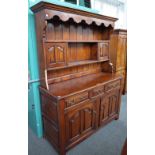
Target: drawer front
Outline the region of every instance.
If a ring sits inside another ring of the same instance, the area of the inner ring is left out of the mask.
[[[109,91],[113,89],[121,86],[121,81],[120,80],[118,81],[112,82],[105,85],[105,91]]]
[[[99,86],[101,87],[97,87],[90,91],[89,95],[90,97],[94,97],[104,93],[104,86]]]
[[[88,99],[88,92],[86,92],[76,95],[70,97],[65,100],[66,106],[67,107],[73,106],[74,105],[78,103]]]

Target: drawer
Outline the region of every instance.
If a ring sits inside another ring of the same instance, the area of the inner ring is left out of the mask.
[[[80,94],[69,97],[66,99],[65,98],[66,107],[69,107],[74,105],[78,103],[88,99],[88,92],[83,92],[85,93],[80,93]]]
[[[90,97],[94,97],[99,95],[103,93],[104,93],[104,86],[99,86],[101,87],[97,87],[90,91],[89,94]]]
[[[119,80],[120,81],[116,81],[106,84],[105,87],[105,91],[109,91],[113,89],[121,86],[121,81]]]

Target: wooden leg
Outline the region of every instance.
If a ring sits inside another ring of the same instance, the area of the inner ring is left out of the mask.
[[[59,102],[58,108],[59,112],[58,114],[59,120],[59,128],[60,126],[59,131],[59,135],[60,149],[60,153],[58,154],[62,155],[66,155],[65,142],[65,123],[64,125],[65,121],[65,118],[64,120],[65,116],[64,112],[65,106],[64,100],[63,102],[62,100],[60,104]]]
[[[125,95],[126,93],[126,91],[122,91],[122,94]]]
[[[60,151],[59,155],[66,155],[66,154],[65,150],[60,150]]]
[[[114,119],[117,120],[119,119],[119,116],[118,116]]]

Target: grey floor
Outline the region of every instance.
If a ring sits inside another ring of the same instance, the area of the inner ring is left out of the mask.
[[[120,155],[123,144],[127,135],[127,97],[125,94],[123,97],[122,95],[122,100],[121,107],[120,116],[119,120],[115,121],[114,121],[110,123],[104,127],[100,129],[94,134],[78,145],[69,151],[68,150],[67,155]],[[41,138],[42,139],[37,138],[35,134],[33,133],[31,129],[29,129],[28,138],[28,154],[31,155],[58,155],[56,151],[54,149],[45,139]]]

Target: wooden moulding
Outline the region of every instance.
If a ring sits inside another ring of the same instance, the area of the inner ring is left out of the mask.
[[[121,33],[127,34],[127,30],[125,29],[115,29],[113,32],[113,34],[123,34]]]
[[[113,28],[114,26],[114,22],[112,21],[100,19],[95,18],[91,17],[89,17],[78,15],[71,13],[62,12],[58,11],[45,9],[45,19],[48,20],[52,19],[54,16],[58,16],[60,19],[61,20],[64,22],[69,21],[67,20],[71,19],[76,23],[78,23],[76,24],[83,22],[81,21],[85,21],[88,25],[90,25],[94,22],[96,25],[101,26],[99,25],[104,24],[105,27],[107,27],[111,25]]]
[[[74,20],[74,22],[79,23],[83,21],[84,21],[89,25],[93,23],[93,21],[96,25],[101,26],[99,25],[104,24],[106,28],[107,27],[111,25],[113,28],[114,26],[114,22],[118,19],[116,18],[110,17],[101,15],[79,10],[57,5],[45,2],[41,2],[31,7],[31,10],[35,13],[43,9],[44,9],[45,13],[45,20],[47,20],[51,19],[55,16],[57,16],[64,22],[69,20],[70,18]]]

